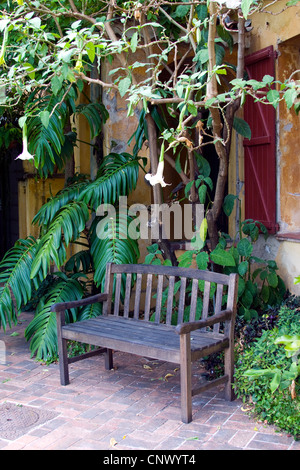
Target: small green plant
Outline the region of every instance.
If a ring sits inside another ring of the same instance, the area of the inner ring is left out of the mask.
[[[299,355],[300,349],[300,313],[299,308],[292,308],[284,304],[279,310],[277,325],[273,329],[262,332],[261,336],[251,343],[247,344],[237,358],[236,365],[234,386],[237,397],[253,405],[251,411],[259,418],[270,424],[274,424],[279,428],[291,434],[296,438],[300,438],[300,399],[299,395],[300,389],[299,379],[300,375]]]
[[[270,386],[271,393],[273,393],[278,389],[283,390],[290,387],[292,397],[295,398],[295,382],[300,375],[300,365],[298,357],[300,352],[300,335],[284,335],[274,339],[274,344],[284,344],[287,358],[292,358],[292,362],[288,369],[282,369],[277,367],[273,367],[265,369],[250,369],[245,372],[245,376],[252,378],[263,376],[271,379]]]
[[[181,255],[178,259],[178,267],[189,267],[195,256],[198,269],[208,269],[209,259],[208,254],[204,252],[198,252],[195,250],[188,250]],[[162,253],[157,243],[147,247],[148,253],[145,258],[145,264],[162,265],[171,265],[171,260],[163,260]],[[186,293],[186,305],[184,311],[184,321],[189,318],[189,311],[190,307],[189,302],[189,296],[191,292],[191,285],[187,282]],[[166,313],[166,305],[168,294],[168,287],[163,292],[162,300],[161,321],[163,321]],[[198,296],[195,317],[196,321],[200,319],[202,314],[203,301],[201,296]],[[173,324],[177,324],[177,300],[175,296],[173,306],[174,305],[172,320]],[[181,282],[180,280],[174,283],[174,297],[180,288]],[[210,297],[212,300],[216,290],[216,284],[211,283]],[[204,292],[204,281],[199,281],[199,288],[200,292]],[[156,315],[153,314],[153,320]]]
[[[239,223],[239,229],[232,241],[227,233],[221,233],[220,239],[218,245],[210,254],[211,261],[219,265],[223,266],[223,272],[227,274],[234,272],[239,274],[238,303],[238,314],[248,321],[254,318],[258,318],[259,313],[263,311],[266,306],[271,306],[278,305],[282,302],[286,289],[283,281],[277,273],[278,267],[274,260],[265,260],[254,255],[254,245],[258,241],[260,233],[266,240],[268,236],[268,232],[265,226],[261,222],[250,219],[247,219]],[[225,199],[223,208],[226,215],[229,216],[233,208],[234,201],[236,200],[240,207],[240,200],[235,196],[229,194]]]

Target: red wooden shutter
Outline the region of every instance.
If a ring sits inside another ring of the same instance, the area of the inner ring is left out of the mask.
[[[270,233],[275,233],[278,229],[276,221],[276,112],[273,106],[256,102],[250,97],[247,98],[244,108],[244,118],[251,128],[251,140],[244,139],[245,177],[245,219],[250,218],[262,222],[266,227]],[[245,66],[249,79],[262,80],[264,75],[270,75],[275,77],[275,54],[272,45],[250,55],[245,58]]]

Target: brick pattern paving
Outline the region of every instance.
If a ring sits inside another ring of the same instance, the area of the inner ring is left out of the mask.
[[[24,338],[24,329],[32,318],[30,314],[23,313],[17,326],[5,334],[1,331],[0,338],[5,344],[5,360],[0,361],[0,404],[8,402],[56,412],[56,417],[39,426],[30,429],[14,441],[0,438],[0,450],[141,450],[170,450],[183,451],[212,450],[300,450],[300,443],[284,433],[276,432],[275,428],[255,421],[247,416],[240,400],[229,403],[224,400],[222,390],[211,390],[196,397],[193,401],[193,421],[186,425],[180,421],[179,369],[177,365],[115,352],[115,370],[109,371],[104,370],[104,359],[100,356],[75,363],[70,366],[71,384],[63,388],[59,381],[58,364],[44,365],[30,358],[29,348]],[[201,373],[199,367],[194,369],[194,375]]]

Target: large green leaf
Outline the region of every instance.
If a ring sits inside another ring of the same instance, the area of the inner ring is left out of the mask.
[[[113,204],[117,202],[119,197],[127,195],[136,187],[139,169],[139,163],[138,159],[131,156],[130,154],[124,153],[118,154],[112,153],[106,156],[98,172],[98,177],[81,192],[79,199],[84,201],[95,209],[100,205],[104,203]]]
[[[137,264],[139,257],[139,252],[138,241],[134,240],[127,236],[129,224],[134,220],[128,216],[123,216],[116,215],[115,218],[106,217],[102,218],[97,217],[94,221],[91,230],[91,254],[93,259],[95,272],[94,277],[95,285],[104,287],[106,265],[109,261],[118,264]]]
[[[219,265],[226,266],[235,266],[235,261],[231,253],[219,247],[217,247],[210,253],[211,260],[215,263]]]
[[[85,228],[85,225],[89,218],[89,212],[86,204],[82,201],[74,201],[61,208],[50,224],[47,231],[42,237],[35,255],[35,258],[32,264],[31,278],[35,278],[38,274],[44,278],[48,274],[51,263],[55,263],[58,268],[66,261],[66,248],[70,242],[75,240],[80,236],[80,232]]]
[[[81,181],[73,184],[64,188],[60,191],[53,197],[52,197],[43,205],[35,216],[33,220],[33,224],[46,225],[52,222],[52,221],[62,207],[68,204],[69,202],[77,200],[79,196],[81,191],[87,187],[88,181]]]
[[[21,307],[27,304],[31,297],[33,287],[30,278],[30,274],[33,261],[37,248],[37,241],[32,237],[28,237],[26,240],[20,239],[15,244],[6,254],[0,264],[0,325],[5,330],[8,322],[9,326],[17,321],[17,316],[20,312]],[[37,288],[38,284],[38,277],[35,281]]]
[[[93,102],[95,103],[81,104],[76,107],[76,115],[80,114],[84,116],[87,120],[90,128],[91,134],[92,139],[97,136],[100,132],[104,123],[105,123],[109,115],[105,107],[101,103]]]
[[[52,286],[44,297],[40,301],[36,309],[34,318],[25,330],[25,336],[27,340],[31,340],[30,347],[32,355],[36,355],[37,359],[42,360],[53,359],[57,354],[57,333],[56,314],[50,311],[51,306],[55,303],[82,299],[84,291],[82,286],[76,279],[70,278],[62,273],[58,273],[57,282]],[[77,314],[76,310],[72,309],[66,317],[67,322],[76,320]]]

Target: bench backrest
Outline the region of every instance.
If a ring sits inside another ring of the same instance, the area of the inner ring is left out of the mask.
[[[184,268],[165,266],[140,264],[136,265],[120,265],[108,263],[106,270],[105,291],[108,295],[108,299],[103,306],[103,314],[121,315],[125,317],[131,316],[136,319],[160,323],[163,314],[163,321],[168,325],[180,324],[186,321],[193,321],[201,319],[205,319],[209,316],[219,313],[225,309],[232,309],[235,313],[237,288],[237,274],[226,275],[190,268]],[[214,325],[214,331],[218,331],[218,325]],[[153,307],[153,298],[155,303]]]

